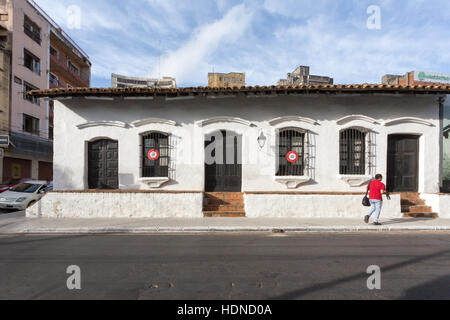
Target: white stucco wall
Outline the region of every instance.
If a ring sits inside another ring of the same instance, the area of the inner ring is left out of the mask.
[[[341,217],[350,218],[361,218],[368,214],[369,208],[363,207],[361,203],[363,195],[308,195],[264,194],[245,194],[246,215],[250,218],[265,217],[296,218],[337,218]],[[396,194],[391,196],[391,201],[383,201],[382,218],[402,218],[400,199],[400,195]]]
[[[426,200],[427,205],[432,207],[433,212],[438,213],[440,218],[450,218],[450,194],[421,194],[421,198],[425,200]]]
[[[163,131],[171,134],[173,147],[171,181],[161,186],[162,190],[204,191],[204,138],[206,134],[220,129],[231,130],[243,136],[243,164],[242,191],[322,191],[347,192],[364,191],[364,186],[353,187],[339,177],[339,131],[345,128],[359,126],[373,131],[375,162],[372,172],[367,171],[368,177],[361,177],[361,182],[378,172],[386,176],[387,142],[388,134],[413,134],[420,135],[419,192],[434,193],[439,191],[439,110],[436,96],[422,97],[410,95],[364,95],[355,96],[279,96],[275,98],[253,98],[241,97],[222,99],[197,98],[186,100],[166,100],[163,96],[150,100],[133,100],[116,98],[112,101],[77,98],[55,102],[54,178],[56,190],[83,190],[87,188],[87,142],[102,138],[119,140],[119,181],[121,190],[148,190],[149,186],[140,181],[141,153],[140,134],[152,131]],[[275,180],[276,160],[275,146],[276,142],[276,130],[285,127],[295,127],[308,130],[311,141],[312,162],[309,174],[311,181],[292,190]],[[121,121],[127,126],[121,127],[99,125],[81,129],[76,126],[94,121]],[[175,121],[176,125],[164,123],[153,123],[137,127],[130,124],[135,121],[148,118],[157,118]],[[198,121],[224,116],[240,118],[247,121],[234,121],[225,119],[202,126]],[[270,120],[287,116],[303,117],[314,121],[291,120],[270,125]],[[401,121],[388,125],[384,122],[405,117],[420,118],[427,123],[415,123],[408,121]],[[262,131],[268,139],[264,148],[259,148],[257,138]],[[338,123],[337,120],[350,115],[361,115],[372,118],[374,122],[357,116]]]
[[[200,193],[65,193],[51,192],[41,199],[37,204],[26,210],[27,217],[66,218],[181,218],[202,218],[203,195]]]

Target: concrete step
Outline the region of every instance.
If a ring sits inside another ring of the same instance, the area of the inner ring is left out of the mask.
[[[439,217],[437,213],[405,213],[404,216],[404,218],[425,218],[434,219]]]
[[[230,218],[245,217],[245,212],[243,211],[233,211],[229,212],[225,211],[204,211],[204,217],[214,218],[223,217]]]

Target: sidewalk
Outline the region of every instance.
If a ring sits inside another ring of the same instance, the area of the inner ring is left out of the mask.
[[[219,218],[185,219],[59,219],[37,218],[26,218],[24,212],[6,214],[0,214],[0,234],[46,234],[50,233],[63,234],[124,233],[184,232],[248,232],[252,231],[269,232],[276,230],[282,230],[286,232],[349,232],[372,231],[378,232],[397,231],[450,231],[450,219],[392,219],[384,221],[382,227],[364,223],[362,219],[330,218],[305,218],[301,219],[283,218],[260,218],[256,219],[244,218]]]

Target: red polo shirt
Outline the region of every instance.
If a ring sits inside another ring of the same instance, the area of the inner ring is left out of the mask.
[[[374,200],[383,200],[381,191],[383,190],[384,192],[386,189],[386,188],[385,184],[378,180],[375,180],[371,182],[369,186],[370,188],[369,195],[369,199]]]

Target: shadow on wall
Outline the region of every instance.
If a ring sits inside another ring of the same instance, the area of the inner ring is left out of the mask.
[[[73,169],[66,167],[62,167],[54,163],[53,169],[54,171],[54,178],[53,178],[56,183],[55,184],[55,191],[60,190],[76,190],[83,189],[74,181],[74,177],[78,176],[77,175],[76,173]]]

